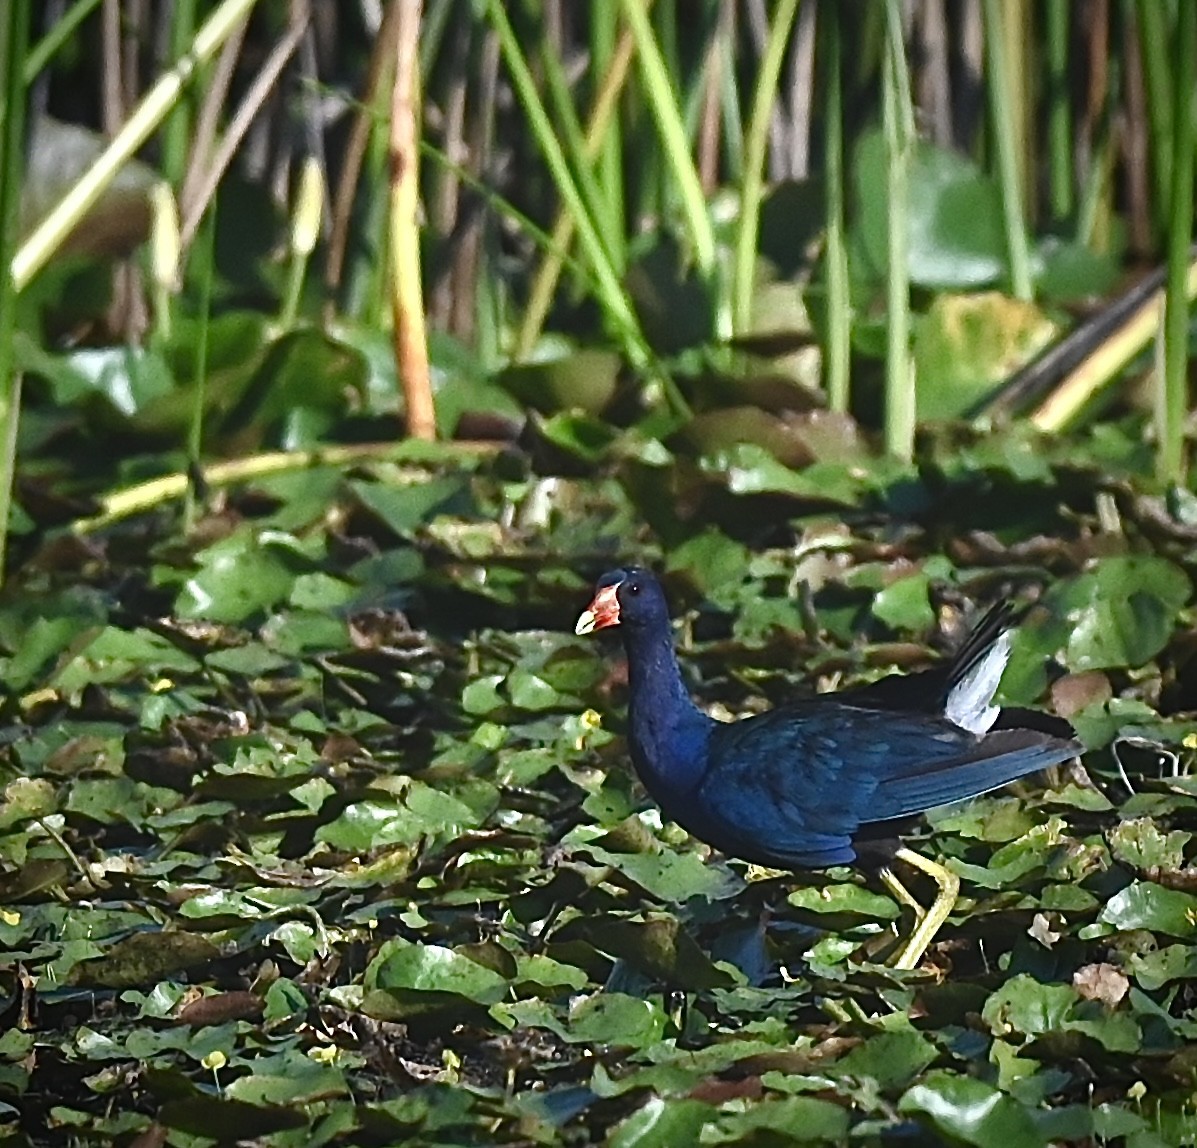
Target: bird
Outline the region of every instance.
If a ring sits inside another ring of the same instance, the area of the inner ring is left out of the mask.
[[[628,665],[628,750],[635,772],[664,815],[693,836],[733,858],[775,869],[800,871],[852,864],[878,865],[881,880],[915,915],[917,922],[893,961],[895,969],[915,970],[958,899],[959,879],[953,871],[901,844],[900,836],[922,812],[994,790],[1016,779],[1077,756],[1082,750],[1063,719],[999,707],[992,701],[1011,653],[1015,610],[1001,602],[984,615],[953,658],[936,668],[795,701],[731,722],[717,721],[694,704],[683,679],[674,645],[668,604],[662,585],[650,570],[632,565],[603,574],[574,628],[579,636],[619,626]],[[939,891],[925,911],[893,873],[891,860],[900,860],[930,875]]]

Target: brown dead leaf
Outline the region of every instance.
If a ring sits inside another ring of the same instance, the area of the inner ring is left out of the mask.
[[[1050,949],[1060,938],[1061,934],[1051,928],[1051,922],[1044,913],[1036,913],[1031,926],[1026,932],[1046,948]]]
[[[163,1124],[153,1123],[131,1141],[129,1148],[162,1148],[166,1143],[167,1129]]]
[[[1067,719],[1089,706],[1110,700],[1113,694],[1111,685],[1106,675],[1100,671],[1089,671],[1065,675],[1051,685],[1052,702],[1057,713]]]
[[[721,1105],[727,1101],[741,1099],[757,1099],[764,1093],[760,1076],[752,1075],[741,1079],[722,1079],[718,1077],[710,1077],[696,1084],[687,1095],[690,1099],[699,1100],[714,1106]]]
[[[1129,980],[1117,966],[1104,962],[1087,965],[1077,970],[1073,977],[1073,986],[1082,997],[1089,1000],[1098,1000],[1111,1007],[1116,1006],[1126,995],[1129,990]]]
[[[178,1022],[195,1027],[213,1026],[236,1020],[259,1020],[264,1012],[264,1001],[255,994],[244,991],[230,991],[201,997],[185,1005],[176,1016]]]

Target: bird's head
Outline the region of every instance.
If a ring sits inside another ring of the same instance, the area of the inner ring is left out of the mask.
[[[578,618],[574,631],[579,635],[588,634],[596,630],[619,625],[637,628],[668,624],[668,605],[663,591],[655,576],[646,569],[632,566],[611,571],[599,578],[591,604]]]

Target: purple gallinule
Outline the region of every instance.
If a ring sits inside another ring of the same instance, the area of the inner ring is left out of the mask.
[[[918,916],[916,927],[896,956],[896,968],[914,969],[955,903],[960,883],[953,872],[900,845],[896,837],[905,822],[932,808],[978,795],[1080,753],[1064,722],[1036,714],[1038,729],[1017,721],[1021,711],[1003,713],[991,702],[1010,654],[1011,611],[1002,605],[989,612],[945,667],[792,703],[729,724],[712,720],[693,703],[684,684],[674,649],[667,601],[658,581],[649,571],[631,566],[602,576],[590,606],[577,620],[578,635],[619,625],[627,655],[630,691],[628,737],[632,765],[663,813],[696,837],[731,856],[776,869],[822,868],[882,856],[882,879]],[[894,857],[928,873],[939,887],[934,903],[924,912],[887,866]],[[1064,737],[1051,732],[1056,721]]]

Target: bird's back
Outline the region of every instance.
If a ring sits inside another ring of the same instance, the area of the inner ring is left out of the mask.
[[[817,867],[851,862],[855,856],[851,839],[866,826],[918,814],[935,807],[980,794],[1076,754],[1076,744],[1034,730],[1016,729],[976,735],[937,715],[865,708],[824,697],[785,706],[740,722],[718,725],[711,733],[706,771],[688,800],[682,824],[725,851],[752,861],[780,866]]]

